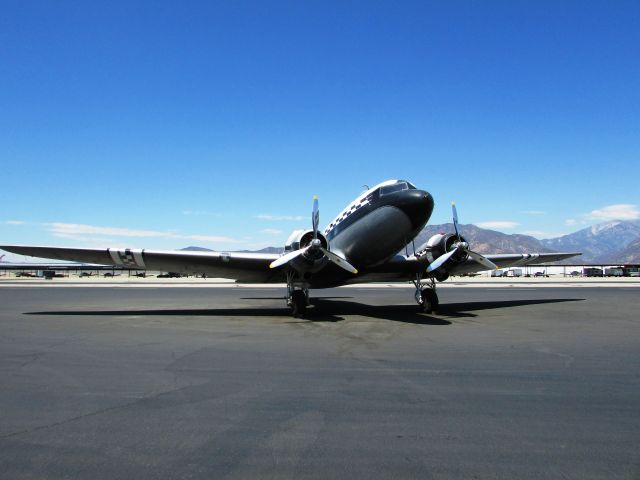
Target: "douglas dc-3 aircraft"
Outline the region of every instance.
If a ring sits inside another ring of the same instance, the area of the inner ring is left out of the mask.
[[[429,220],[435,203],[429,193],[404,180],[388,180],[364,192],[346,207],[321,233],[319,229],[318,199],[313,197],[312,229],[294,231],[287,241],[283,255],[234,252],[196,252],[137,249],[95,249],[25,246],[1,246],[5,251],[32,256],[161,271],[205,274],[211,277],[231,278],[244,283],[287,283],[287,302],[295,316],[302,316],[309,303],[309,289],[333,287],[349,284],[371,282],[411,281],[416,287],[415,298],[421,311],[430,313],[438,308],[436,281],[444,281],[451,275],[565,259],[580,254],[574,253],[546,253],[481,255],[470,250],[469,245],[459,233],[456,208],[453,204],[453,223],[455,232],[435,235],[410,254],[407,247],[405,255],[397,253],[413,241]]]

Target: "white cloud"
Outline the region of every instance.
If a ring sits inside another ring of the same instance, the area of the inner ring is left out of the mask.
[[[532,236],[539,239],[548,238],[554,238],[559,237],[565,235],[564,233],[551,232],[536,230],[529,230],[525,231],[522,231],[521,234]]]
[[[305,219],[306,217],[302,216],[284,215],[261,214],[254,217],[261,220],[272,221],[300,221]]]
[[[603,221],[614,220],[633,220],[640,219],[640,211],[636,205],[630,204],[615,204],[591,211],[586,217],[591,220]]]
[[[120,237],[162,237],[167,235],[166,233],[155,231],[124,228],[95,226],[89,225],[60,223],[56,222],[45,224],[49,227],[49,231],[55,234],[78,235],[86,234],[99,235],[108,235]]]
[[[167,235],[167,238],[187,239],[200,241],[221,242],[241,243],[240,241],[229,237],[212,235],[186,235],[171,234]]]
[[[482,228],[497,229],[512,229],[519,225],[519,223],[511,221],[499,221],[488,221],[476,223],[476,225]]]
[[[103,248],[123,248],[132,247],[132,245],[128,245],[122,244],[122,240],[118,240],[100,237],[93,237],[63,233],[55,233],[52,235],[58,238],[62,238],[66,240],[71,240],[83,243],[86,246],[91,246]]]
[[[226,216],[225,214],[218,212],[213,212],[201,210],[185,210],[181,213],[186,216],[208,216],[221,218],[220,217]]]
[[[570,226],[576,225],[577,224],[577,220],[572,218],[568,218],[570,219],[565,220],[565,225]]]
[[[542,216],[547,214],[547,212],[539,210],[525,210],[527,211],[522,211],[521,213],[534,216]]]
[[[260,231],[262,233],[268,235],[275,236],[280,235],[284,232],[282,230],[274,229],[267,228]]]
[[[108,227],[78,224],[71,224],[55,222],[45,224],[53,235],[62,238],[74,238],[78,240],[82,240],[84,235],[106,235],[116,237],[154,238],[186,239],[190,240],[216,242],[244,243],[242,241],[236,240],[229,237],[213,235],[187,235],[170,232],[147,230],[112,227]]]
[[[16,220],[9,220],[2,223],[10,225],[24,225],[28,222]]]

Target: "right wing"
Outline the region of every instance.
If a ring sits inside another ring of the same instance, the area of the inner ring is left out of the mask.
[[[362,274],[348,280],[347,283],[387,282],[413,280],[419,272],[424,275],[429,262],[425,256],[419,258],[414,256],[397,255],[387,262],[362,272]],[[500,268],[514,267],[528,265],[544,264],[581,255],[580,253],[526,253],[522,254],[482,254]],[[458,275],[484,271],[488,269],[471,258],[465,260],[459,263],[454,263],[441,267],[445,272],[451,275]]]
[[[549,263],[581,255],[581,253],[524,253],[522,254],[483,254],[483,256],[492,262],[500,269],[504,268]],[[476,272],[487,271],[487,268],[478,263],[469,257],[466,261],[451,266],[447,271],[452,275],[457,275]]]
[[[234,252],[204,252],[134,249],[106,249],[26,246],[0,246],[0,248],[9,252],[36,257],[115,266],[134,269],[172,272],[192,274],[205,274],[210,277],[234,279],[246,283],[280,283],[285,281],[283,272],[269,268],[270,263],[279,258],[279,254],[269,254]]]

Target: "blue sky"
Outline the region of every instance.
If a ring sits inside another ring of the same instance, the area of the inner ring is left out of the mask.
[[[456,200],[462,222],[494,227],[508,233],[528,233],[541,238],[563,234],[610,218],[639,218],[640,137],[640,5],[637,1],[283,2],[70,2],[6,1],[0,21],[0,239],[2,243],[169,248],[199,245],[217,249],[249,249],[282,244],[292,229],[309,226],[312,195],[320,196],[321,224],[326,224],[364,188],[390,178],[405,178],[432,193],[437,201],[432,224],[450,220],[450,201]]]

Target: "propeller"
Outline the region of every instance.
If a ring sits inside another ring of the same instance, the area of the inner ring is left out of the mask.
[[[459,247],[457,246],[452,250],[440,256],[431,263],[429,265],[426,270],[427,274],[438,269],[444,264],[453,256],[459,252]]]
[[[270,268],[276,268],[290,262],[299,256],[316,251],[320,252],[330,261],[336,265],[353,274],[357,274],[358,270],[350,264],[347,260],[332,252],[324,248],[320,239],[318,239],[319,213],[319,206],[318,197],[314,195],[313,200],[312,220],[313,234],[313,239],[309,245],[305,247],[286,254],[277,259],[270,264]]]
[[[436,258],[426,269],[427,273],[433,272],[445,264],[450,259],[456,255],[461,253],[467,257],[468,257],[490,270],[496,269],[500,268],[485,257],[478,253],[469,250],[469,244],[463,240],[459,232],[459,226],[457,210],[455,203],[453,201],[452,206],[453,223],[456,236],[458,240],[454,245],[454,248],[450,251]]]

